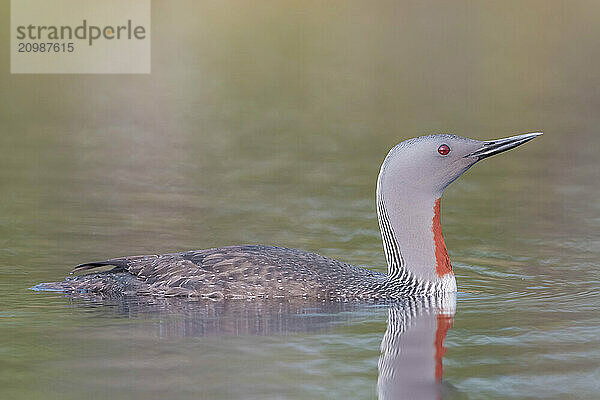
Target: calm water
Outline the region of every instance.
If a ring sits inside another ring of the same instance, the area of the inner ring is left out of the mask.
[[[600,383],[600,132],[600,6],[591,2],[499,2],[495,3],[337,2],[221,6],[214,2],[161,2],[153,2],[152,75],[82,76],[10,75],[6,51],[0,64],[0,394],[3,399],[190,399],[316,399],[429,398],[461,399],[598,398]],[[385,271],[374,205],[376,175],[387,150],[401,140],[424,133],[449,131],[476,138],[487,139],[542,129],[547,134],[518,149],[480,163],[446,191],[442,206],[444,232],[461,292],[454,298],[386,305],[161,301],[78,299],[27,290],[39,282],[61,280],[76,263],[121,255],[167,252],[242,243],[276,244],[308,250]],[[0,5],[0,22],[9,25],[8,3]],[[8,30],[0,33],[2,48],[8,46]]]

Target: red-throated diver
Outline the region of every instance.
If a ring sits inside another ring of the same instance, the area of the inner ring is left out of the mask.
[[[344,299],[394,299],[406,296],[456,291],[456,283],[441,230],[440,211],[440,199],[444,189],[479,160],[516,147],[542,134],[529,133],[498,140],[480,141],[449,134],[423,136],[402,142],[390,150],[381,167],[377,183],[377,212],[388,269],[388,274],[376,272],[305,251],[277,247],[248,245],[216,248],[161,255],[132,256],[82,264],[76,267],[73,273],[102,266],[115,266],[113,270],[71,277],[62,282],[42,284],[36,288],[74,293],[93,293],[109,296],[126,295],[183,296],[213,298],[247,298],[305,297],[337,300]]]

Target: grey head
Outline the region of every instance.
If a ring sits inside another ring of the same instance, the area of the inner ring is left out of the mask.
[[[521,145],[542,134],[537,132],[495,140],[481,141],[448,134],[423,136],[407,140],[392,148],[382,164],[377,184],[377,207],[379,222],[388,268],[389,278],[399,287],[408,287],[411,294],[456,291],[456,284],[441,231],[440,212],[440,199],[445,188],[453,182],[478,161]]]
[[[540,131],[506,138],[487,141],[481,141],[450,134],[441,134],[418,137],[401,142],[390,151],[381,168],[389,171],[393,175],[397,185],[428,192],[439,197],[445,188],[480,160],[516,147],[529,141],[542,134]]]

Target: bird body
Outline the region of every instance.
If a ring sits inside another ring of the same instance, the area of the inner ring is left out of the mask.
[[[479,160],[520,145],[536,137],[542,133],[531,133],[498,140],[484,142],[453,135],[430,135],[404,141],[390,150],[381,167],[377,183],[377,213],[388,269],[387,274],[376,272],[302,250],[268,246],[232,246],[168,254],[125,257],[78,265],[73,273],[103,266],[115,266],[113,270],[68,277],[64,282],[37,285],[37,289],[56,290],[72,293],[92,293],[110,296],[128,294],[162,296],[181,296],[218,299],[227,298],[263,298],[302,297],[335,300],[391,300],[409,296],[456,292],[456,282],[441,230],[441,197],[444,189]]]
[[[75,272],[107,265],[117,266],[112,271],[70,277],[66,282],[68,286],[97,293],[102,292],[136,294],[147,294],[159,296],[183,296],[219,299],[224,298],[241,298],[246,299],[265,298],[300,297],[327,299],[376,298],[378,293],[389,293],[385,288],[388,283],[387,275],[345,263],[310,252],[280,247],[256,245],[222,247],[169,254],[126,257],[77,266]],[[120,277],[111,284],[107,280],[112,276]],[[92,288],[93,283],[105,280]]]

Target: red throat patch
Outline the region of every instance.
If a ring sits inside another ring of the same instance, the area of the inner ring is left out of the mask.
[[[445,242],[442,234],[441,223],[440,203],[440,199],[438,198],[435,203],[434,208],[433,226],[432,228],[434,236],[436,264],[436,272],[439,277],[441,277],[448,273],[452,273],[452,269]]]

